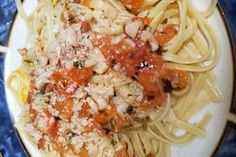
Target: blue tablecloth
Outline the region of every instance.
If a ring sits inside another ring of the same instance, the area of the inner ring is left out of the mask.
[[[4,55],[0,53],[0,153],[5,157],[23,157],[27,156],[23,148],[18,139],[17,134],[12,125],[10,121],[10,116],[7,107],[4,90],[4,80],[3,76],[4,64]],[[9,32],[15,15],[16,9],[15,5],[14,0],[0,0],[0,44],[7,46],[8,41],[9,37]],[[220,157],[236,157],[236,125],[230,122],[227,127],[223,140],[222,140],[218,150],[216,152],[215,156]],[[235,42],[236,40],[236,0],[219,0],[220,3],[224,11],[231,29],[233,36]]]

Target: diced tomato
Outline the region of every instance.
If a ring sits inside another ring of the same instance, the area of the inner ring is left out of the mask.
[[[67,142],[61,142],[57,139],[59,138],[52,138],[51,141],[52,139],[53,146],[56,151],[59,152],[60,156],[62,156],[63,157],[66,151],[67,152],[69,149],[69,147]]]
[[[120,57],[120,58],[119,62],[124,66],[129,76],[131,76],[135,73],[136,69],[136,66],[141,62],[144,60],[145,60],[146,56],[148,56],[150,49],[147,45],[143,45],[145,46],[138,47],[138,46],[134,48],[134,50],[129,52],[123,53],[122,54]]]
[[[139,17],[135,17],[130,20],[135,21],[140,21],[145,25],[143,26],[148,25],[151,23],[152,19],[152,18],[149,17],[145,18]]]
[[[189,77],[190,77],[188,73],[188,72],[177,70],[166,69],[164,70],[160,73],[160,77],[165,80],[169,80],[176,89],[182,89],[186,88],[189,84]]]
[[[81,27],[83,32],[87,32],[91,31],[91,27],[89,22],[88,21],[84,21],[84,23],[83,21]]]
[[[80,118],[87,117],[90,115],[89,108],[90,110],[90,106],[88,104],[84,104],[81,111],[79,112],[79,116]]]
[[[96,132],[100,135],[103,136],[105,135],[105,132],[103,128],[102,129],[102,125],[94,121],[95,122],[91,122],[93,123],[85,127],[84,132],[84,133],[93,132],[95,131]]]
[[[41,112],[41,114],[37,113],[37,115],[34,119],[33,123],[37,129],[39,129],[41,132],[50,137],[56,137],[57,135],[57,131],[58,127],[57,126],[57,122],[53,116],[48,110],[44,110],[44,111],[43,115]]]
[[[50,77],[51,79],[55,81],[55,83],[53,87],[54,92],[61,96],[64,96],[69,97],[74,94],[74,93],[79,86],[89,81],[91,78],[93,74],[93,70],[91,68],[87,68],[79,69],[75,67],[70,68],[72,69],[61,69],[58,71],[53,73]],[[70,89],[70,92],[66,91],[66,89]],[[47,87],[50,88],[47,90],[51,90],[51,86]]]
[[[47,110],[45,110],[46,115],[48,120],[47,126],[44,127],[47,127],[47,131],[46,134],[51,137],[56,137],[57,135],[58,128],[57,123],[57,122],[51,113]]]
[[[84,83],[85,83],[90,80],[93,74],[93,70],[91,68],[87,68],[79,69],[75,67],[74,67],[70,69],[68,73],[68,77],[70,78],[79,85],[83,84]]]
[[[100,39],[95,41],[95,46],[103,45],[100,48],[104,55],[108,63],[111,63],[114,59],[116,63],[120,63],[125,69],[129,77],[134,76],[144,88],[144,101],[141,106],[141,110],[147,110],[153,108],[153,107],[161,104],[165,97],[162,91],[161,80],[166,79],[174,82],[178,88],[183,88],[187,86],[188,82],[187,83],[188,78],[187,75],[181,72],[167,72],[163,73],[165,67],[165,63],[160,55],[155,54],[151,53],[151,48],[149,44],[145,42],[138,38],[134,41],[136,45],[135,47],[129,47],[125,42],[125,38],[120,41],[120,42],[116,44],[112,44],[110,37],[105,36]],[[157,32],[157,37],[161,45],[162,46],[169,41],[176,35],[176,31],[173,25],[168,25],[158,34]],[[119,117],[117,114],[112,114],[109,112],[104,112],[106,113],[101,113],[95,116],[95,121],[100,124],[105,123],[110,120],[110,115],[113,115],[113,117],[118,117],[114,122],[117,125],[121,124],[122,125],[117,127],[125,127],[119,122],[123,122],[123,119],[119,119]],[[125,47],[124,49],[121,47]]]
[[[97,46],[98,46],[100,42],[101,48],[101,50],[109,64],[114,59],[116,63],[120,63],[125,69],[129,77],[136,75],[138,75],[136,77],[140,84],[143,85],[145,94],[153,96],[154,94],[157,100],[158,96],[159,97],[163,97],[161,94],[161,88],[159,83],[158,85],[159,78],[158,73],[162,70],[164,66],[164,62],[161,56],[154,54],[151,53],[151,49],[150,45],[146,42],[145,42],[138,38],[134,41],[136,45],[135,47],[129,47],[124,49],[120,49],[123,47],[127,47],[125,40],[121,40],[118,44],[113,44],[111,43],[111,39],[109,37],[105,37],[100,40],[96,41]],[[105,115],[97,115],[96,119],[100,122],[106,121],[105,117],[107,116]],[[148,64],[148,66],[139,69],[138,65],[144,62],[145,60]],[[152,104],[154,104],[158,105],[162,103],[159,101],[163,99],[158,99],[159,100],[154,103],[150,102],[150,104],[145,106],[155,106]],[[116,52],[118,51],[119,53]]]
[[[58,137],[58,123],[53,116],[48,110],[45,110],[43,115],[38,117],[33,120],[38,123],[41,118],[44,118],[44,122],[46,122],[45,126],[44,127],[43,125],[44,129],[40,128],[38,128],[41,132],[49,137],[53,145],[54,149],[58,152],[63,156],[63,155],[67,150],[68,152],[68,143],[64,142],[60,142],[57,137]],[[38,147],[39,149],[43,149],[45,146],[45,141],[42,137],[38,142]],[[37,124],[36,127],[37,129]]]
[[[134,41],[136,45],[135,47],[131,47],[126,44],[125,40],[121,40],[118,44],[112,44],[111,42],[111,38],[107,37],[105,37],[100,40],[101,41],[97,40],[95,46],[101,45],[103,46],[100,46],[103,53],[108,63],[110,63],[115,60],[116,63],[120,63],[125,68],[128,75],[131,76],[135,73],[137,65],[145,60],[149,61],[155,68],[160,70],[163,66],[164,62],[161,57],[162,56],[155,55],[150,53],[151,49],[150,45],[146,42],[145,42],[140,39],[139,38]],[[122,47],[126,47],[123,50]]]
[[[96,122],[102,124],[106,123],[110,118],[108,114],[105,112],[101,112],[103,113],[99,113],[95,115],[94,120]]]
[[[53,80],[57,82],[62,81],[65,83],[70,84],[71,81],[73,81],[77,83],[79,85],[80,85],[86,82],[92,77],[93,71],[91,68],[87,68],[79,69],[75,67],[70,68],[72,69],[62,69],[52,74],[51,77]]]
[[[58,71],[52,74],[51,77],[54,81],[58,82],[66,79],[66,73],[67,73],[66,69],[65,69]]]
[[[145,99],[143,100],[149,100],[147,101],[143,101],[140,107],[141,110],[143,111],[147,111],[151,109],[153,109],[153,107],[158,106],[164,101],[164,97],[163,95],[159,96],[161,95],[158,96],[154,95],[145,95]]]
[[[140,71],[137,77],[137,80],[143,85],[145,92],[149,93],[153,93],[151,94],[159,96],[161,94],[160,89],[161,88],[158,83],[158,77],[156,73],[155,75],[155,71],[147,69],[143,69],[145,70]]]
[[[122,49],[122,46],[124,46],[124,40],[122,39],[119,43],[115,44],[113,44],[111,43],[112,39],[111,36],[105,35],[106,36],[102,36],[102,38],[98,39],[93,39],[93,45],[98,47],[99,46],[108,64],[108,65],[117,60],[118,58],[119,60],[119,54],[124,52],[124,49]],[[126,45],[125,49],[127,50],[128,48]]]
[[[144,1],[145,0],[121,0],[121,1],[126,8],[133,10],[138,9],[143,5]]]
[[[126,118],[119,115],[116,108],[117,107],[111,106],[111,109],[107,110],[103,112],[98,113],[94,116],[94,120],[95,122],[100,124],[103,125],[110,124],[112,120],[112,124],[114,128],[109,128],[112,130],[116,131],[127,126],[128,126],[129,122]]]
[[[174,25],[168,25],[164,27],[162,31],[157,31],[156,36],[156,40],[157,40],[159,45],[162,46],[163,46],[167,43],[177,34],[177,30],[175,29]]]
[[[154,66],[151,68],[153,68],[157,71],[155,72],[159,72],[163,69],[164,63],[164,62],[161,56],[154,54],[153,54],[146,56],[145,60],[146,59],[150,64],[150,65]]]
[[[154,107],[159,105],[162,103],[164,96],[162,92],[161,91],[161,87],[158,81],[160,81],[155,70],[145,69],[141,71],[140,71],[137,77],[137,80],[141,83],[144,88],[144,94],[145,98],[143,103],[142,103],[140,107],[142,111],[143,110],[146,111],[153,108]],[[148,101],[145,101],[146,100]]]
[[[33,106],[31,104],[29,107],[29,112],[32,116],[34,119],[37,115],[37,111],[31,107]]]
[[[110,118],[113,119],[114,123],[115,131],[119,130],[120,129],[128,126],[130,122],[129,121],[129,120],[124,117],[118,114],[120,113],[117,112],[117,108],[113,106],[112,106],[111,110],[109,112]]]
[[[45,141],[42,137],[38,142],[37,146],[38,144],[38,149],[43,149],[45,145]]]
[[[91,0],[81,0],[80,3],[80,4],[85,6],[90,7],[91,3]]]
[[[84,147],[83,146],[80,150],[79,155],[79,157],[89,157],[88,150]]]
[[[153,19],[149,17],[143,19],[143,24],[145,25],[149,25]]]
[[[61,118],[63,119],[70,120],[73,114],[73,100],[71,99],[69,99],[61,103],[57,103],[55,106],[55,108],[59,111],[60,115]]]

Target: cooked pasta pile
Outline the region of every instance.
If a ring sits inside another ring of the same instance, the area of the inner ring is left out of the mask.
[[[11,74],[8,80],[9,88],[14,92],[22,106],[22,115],[16,126],[18,130],[26,135],[44,155],[53,156],[78,156],[85,157],[89,156],[104,157],[142,157],[151,156],[166,157],[170,156],[170,146],[176,144],[185,144],[197,138],[203,138],[205,134],[205,129],[212,116],[208,112],[198,122],[190,123],[189,119],[211,102],[217,102],[221,100],[212,69],[218,64],[220,48],[219,41],[214,31],[208,23],[206,18],[214,12],[217,1],[213,0],[208,10],[204,12],[199,12],[194,8],[189,0],[68,0],[39,0],[35,10],[29,16],[25,12],[20,1],[16,1],[20,16],[25,20],[28,30],[27,45],[18,51],[22,56],[22,65]]]

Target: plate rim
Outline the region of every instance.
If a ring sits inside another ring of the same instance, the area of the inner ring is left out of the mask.
[[[232,56],[231,60],[232,60],[233,65],[232,69],[233,67],[232,73],[233,71],[233,83],[231,101],[230,107],[228,113],[233,113],[233,105],[236,104],[236,70],[236,41],[234,41],[233,34],[231,30],[230,25],[223,9],[220,3],[218,1],[217,6],[217,8],[220,13],[222,19],[226,29],[227,33],[227,37],[229,38],[229,42],[231,50]],[[227,126],[229,122],[233,122],[226,118],[226,122],[224,127],[224,131],[223,131],[219,140],[217,143],[216,147],[213,150],[211,154],[211,156],[215,156],[220,147],[220,144],[223,142],[225,134],[226,134],[227,130]],[[236,117],[236,112],[235,115]],[[235,121],[234,123],[236,124]]]

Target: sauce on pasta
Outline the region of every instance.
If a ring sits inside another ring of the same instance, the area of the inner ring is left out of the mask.
[[[21,2],[17,0],[17,4],[19,12],[25,20],[30,29],[29,40],[31,47],[19,49],[22,59],[22,65],[11,74],[8,81],[9,88],[17,95],[19,100],[24,107],[21,119],[16,126],[30,138],[39,150],[43,150],[49,156],[54,153],[58,156],[77,156],[88,157],[92,156],[105,157],[139,157],[151,156],[168,157],[171,144],[184,144],[197,137],[203,137],[205,133],[204,129],[211,116],[207,113],[196,125],[187,121],[209,101],[218,101],[220,93],[214,83],[212,71],[219,59],[219,44],[215,33],[204,19],[213,10],[211,5],[210,12],[199,14],[192,5],[190,1],[184,0],[157,0],[153,1],[139,0],[110,0],[106,1],[98,0],[80,0],[40,1],[32,15],[28,16],[24,13]],[[181,137],[176,134],[177,129],[182,129],[186,132]]]

